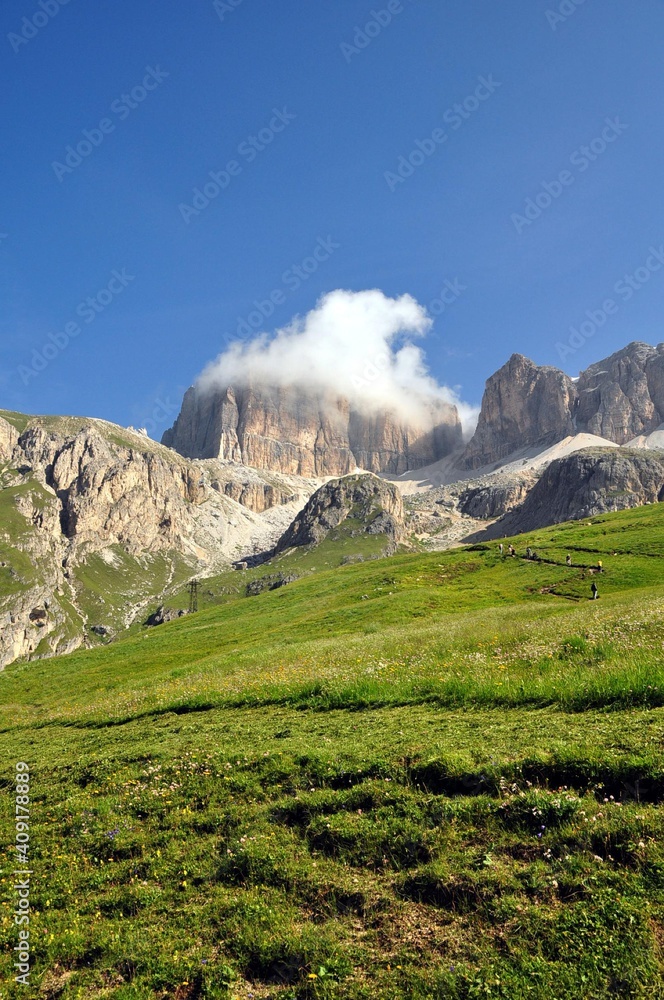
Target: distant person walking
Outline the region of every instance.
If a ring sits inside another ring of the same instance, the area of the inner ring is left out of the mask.
[[[572,565],[572,559],[570,554],[567,554],[566,559],[566,564],[568,567]]]
[[[601,560],[598,560],[598,570],[601,574],[603,571],[603,564]]]
[[[598,589],[596,583],[593,581],[591,585],[592,600],[597,600],[599,595],[598,594]]]
[[[508,551],[509,555],[513,557],[515,555],[515,551],[514,547],[511,543],[508,547]]]
[[[504,553],[504,546],[502,542],[499,545],[499,550],[501,557]]]
[[[533,555],[531,547],[527,547],[526,552],[526,558],[530,560],[531,558],[532,560],[532,555]]]

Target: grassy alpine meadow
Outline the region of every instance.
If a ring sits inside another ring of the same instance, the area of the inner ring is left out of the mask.
[[[450,1000],[491,997],[561,1000],[664,997],[664,506],[655,505],[550,528],[514,539],[517,556],[500,556],[497,543],[356,562],[334,556],[333,541],[301,556],[289,554],[265,567],[203,581],[200,612],[155,629],[135,629],[123,640],[66,657],[14,665],[0,675],[2,770],[2,998],[116,998],[120,1000],[223,998]],[[17,761],[29,766],[30,986],[15,983],[16,910],[15,771]],[[246,582],[281,570],[300,577],[288,586],[247,598]],[[540,558],[524,559],[528,545]]]

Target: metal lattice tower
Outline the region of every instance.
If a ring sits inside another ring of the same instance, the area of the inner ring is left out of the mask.
[[[198,611],[198,587],[199,583],[198,580],[192,580],[189,584],[189,592],[190,596],[189,607],[189,613],[194,613]]]

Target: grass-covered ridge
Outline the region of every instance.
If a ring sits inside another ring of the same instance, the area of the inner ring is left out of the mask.
[[[28,428],[40,428],[47,432],[57,434],[64,438],[69,438],[88,428],[92,428],[100,433],[108,442],[122,448],[137,449],[143,452],[152,452],[161,454],[174,464],[187,462],[180,455],[134,429],[124,428],[103,419],[86,417],[51,415],[28,415],[0,409],[0,417],[10,424],[22,435]]]
[[[0,678],[3,775],[10,777],[14,760],[26,759],[33,770],[35,997],[146,999],[159,997],[414,998],[534,997],[546,1000],[663,996],[664,886],[661,804],[664,793],[664,508],[659,505],[543,530],[515,542],[520,557],[529,544],[543,561],[501,558],[496,544],[312,570],[282,590],[244,598],[238,572],[209,584],[201,613],[96,650],[8,669]],[[8,917],[1,926],[6,945],[14,946],[14,926]],[[7,785],[1,800],[8,836],[11,804]],[[2,999],[30,995],[11,985],[0,987]],[[589,601],[592,579],[598,582],[601,600]]]

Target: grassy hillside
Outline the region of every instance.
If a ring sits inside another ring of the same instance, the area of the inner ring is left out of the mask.
[[[200,614],[70,657],[11,667],[0,676],[3,829],[13,842],[11,783],[14,761],[26,760],[32,769],[33,988],[11,984],[13,849],[4,851],[2,885],[9,905],[0,928],[7,947],[0,997],[162,998],[531,998],[554,999],[664,996],[664,856],[661,801],[664,790],[664,508],[658,505],[547,529],[516,540],[518,556],[501,558],[496,544],[323,568],[334,550],[308,554],[307,572],[287,587],[253,597],[241,596],[248,574],[233,573],[205,585]],[[589,601],[591,580],[598,583],[601,600]],[[520,558],[529,544],[543,561]],[[253,575],[279,571],[276,561]]]

